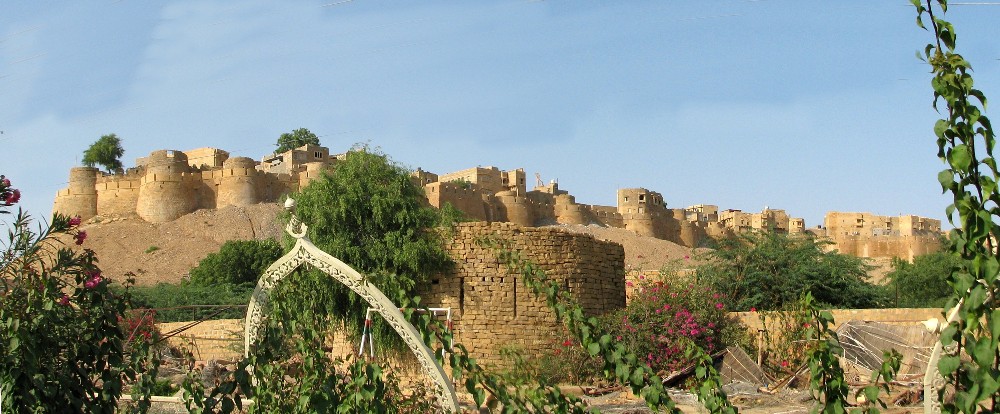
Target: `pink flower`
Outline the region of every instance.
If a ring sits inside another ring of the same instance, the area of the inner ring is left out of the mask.
[[[789,362],[786,360],[782,360],[780,364],[783,368],[787,368],[789,366]]]
[[[19,190],[18,189],[14,189],[9,193],[7,193],[4,200],[7,205],[11,205],[16,203],[18,202],[21,195]]]
[[[82,219],[79,215],[70,219],[68,223],[70,227],[75,227],[80,225],[82,221]]]
[[[751,307],[750,310],[750,312],[757,312],[756,308],[755,307]]]
[[[567,339],[561,344],[565,347],[568,347],[572,345],[572,341],[568,339]]]
[[[87,289],[91,289],[97,287],[103,280],[100,272],[93,271],[95,272],[90,272],[86,273],[91,277],[85,281],[84,285]]]
[[[616,336],[616,340],[619,341],[623,340],[622,339],[622,336],[618,335],[620,336]]]
[[[626,284],[629,287],[633,287],[633,282],[629,281],[627,281]]]
[[[9,187],[11,184],[10,180],[6,178],[4,178],[1,180],[0,181],[4,187]]]
[[[80,230],[75,236],[74,234],[75,244],[78,245],[82,245],[84,241],[87,237],[87,235],[86,231]]]
[[[65,294],[59,299],[58,303],[65,306],[69,305],[70,301],[69,296]]]
[[[720,302],[715,304],[716,309],[720,310],[723,309],[724,306],[723,303]]]
[[[685,260],[689,260],[690,258],[690,256],[689,255],[685,255],[684,258]]]

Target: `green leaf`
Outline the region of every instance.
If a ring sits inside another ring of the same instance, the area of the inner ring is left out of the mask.
[[[971,150],[966,144],[959,144],[954,147],[949,155],[949,162],[952,167],[958,170],[968,170],[972,161],[972,155]]]
[[[595,356],[599,354],[601,349],[600,344],[595,342],[588,345],[588,351],[591,356]]]
[[[947,377],[957,370],[960,364],[960,360],[958,356],[942,356],[939,361],[938,365],[939,371],[943,377]]]
[[[950,123],[944,119],[940,119],[936,121],[934,128],[935,135],[940,138],[944,138],[946,129],[947,131],[950,127]]]
[[[644,371],[641,367],[637,367],[632,373],[630,377],[630,380],[633,386],[640,386],[644,384]]]
[[[938,180],[941,185],[943,190],[946,191],[951,188],[954,184],[954,174],[952,170],[949,169],[939,172],[938,176]]]

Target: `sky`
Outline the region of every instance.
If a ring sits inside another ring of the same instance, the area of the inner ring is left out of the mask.
[[[617,188],[643,187],[661,193],[671,209],[700,204],[757,212],[766,207],[783,209],[815,228],[827,211],[854,211],[888,215],[912,214],[944,220],[950,197],[942,194],[935,175],[945,167],[936,156],[930,68],[915,56],[933,37],[916,26],[914,9],[907,0],[703,0],[699,1],[521,0],[434,1],[348,0],[224,1],[203,0],[105,1],[0,1],[0,144],[5,154],[0,169],[23,193],[21,205],[36,217],[48,217],[56,191],[67,186],[69,168],[78,165],[84,150],[104,134],[114,133],[123,139],[125,167],[154,150],[213,147],[258,160],[273,150],[280,133],[308,127],[335,153],[361,143],[381,149],[400,164],[441,174],[475,166],[525,169],[532,184],[535,173],[575,195],[578,203],[614,206]],[[952,5],[946,18],[956,25],[959,51],[972,63],[977,86],[988,96],[1000,96],[1000,3],[971,1]]]

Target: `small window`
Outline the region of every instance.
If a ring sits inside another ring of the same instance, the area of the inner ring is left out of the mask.
[[[625,196],[624,198],[624,202],[628,203],[627,202],[629,201],[628,196]]]
[[[644,195],[639,195],[639,198],[638,199],[640,202],[645,200],[645,199]]]
[[[314,157],[316,158],[320,158],[322,157],[322,153],[318,151],[314,152]]]

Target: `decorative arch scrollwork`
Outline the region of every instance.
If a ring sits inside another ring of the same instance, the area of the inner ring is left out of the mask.
[[[245,352],[248,356],[252,347],[260,338],[269,309],[270,293],[273,287],[281,280],[303,264],[308,264],[320,270],[346,286],[365,300],[373,310],[379,313],[400,336],[419,362],[423,371],[435,382],[439,402],[444,410],[456,413],[460,410],[454,388],[441,366],[437,364],[430,348],[422,341],[420,333],[405,318],[396,305],[387,298],[379,289],[367,282],[363,276],[351,267],[313,245],[306,235],[308,227],[294,215],[294,200],[288,198],[284,207],[293,213],[285,231],[297,240],[291,251],[270,265],[259,280],[250,300],[245,323]]]

